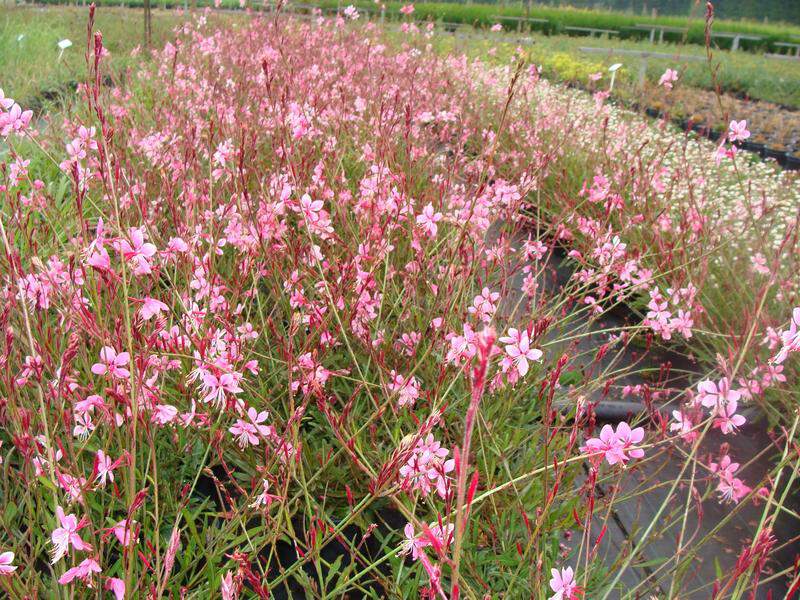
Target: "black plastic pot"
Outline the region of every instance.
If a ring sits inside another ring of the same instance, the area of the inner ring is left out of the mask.
[[[660,117],[660,111],[654,108],[649,107],[645,109],[645,113],[649,116],[653,118],[657,118]]]
[[[748,140],[741,144],[741,149],[758,154],[759,156],[763,156],[765,149],[765,144],[762,143],[752,142]]]
[[[752,151],[752,149],[753,143],[748,140],[743,141],[735,142],[736,146],[743,150]]]
[[[787,170],[800,170],[800,153],[795,152],[793,153],[786,153],[785,157],[786,155],[784,166]]]
[[[764,157],[770,159],[774,159],[780,164],[785,164],[787,156],[786,150],[782,148],[781,149],[775,148],[766,148],[764,152]]]

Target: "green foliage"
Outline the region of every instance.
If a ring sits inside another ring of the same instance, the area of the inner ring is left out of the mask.
[[[620,30],[622,39],[637,39],[643,36],[641,32],[625,29],[643,22],[661,24],[667,26],[688,28],[686,39],[687,43],[705,45],[705,23],[702,15],[679,17],[643,17],[639,15],[600,10],[579,9],[570,7],[559,8],[534,4],[529,10],[521,4],[507,7],[489,4],[429,3],[415,3],[414,18],[489,27],[501,20],[497,16],[541,18],[550,20],[547,25],[534,25],[538,29],[551,33],[563,33],[565,27],[576,26]],[[775,41],[785,40],[790,35],[800,35],[800,27],[766,24],[749,21],[734,21],[716,20],[714,26],[714,31],[728,31],[763,36],[764,40],[759,45],[765,47]],[[397,14],[404,2],[386,2],[387,14]],[[317,5],[331,9],[342,5],[336,0],[321,0]],[[356,6],[374,10],[374,4],[367,0],[359,0],[352,3]],[[503,23],[506,28],[516,28],[516,21]],[[720,46],[729,47],[730,41],[720,41]]]
[[[551,33],[563,33],[564,28],[572,26],[621,30],[621,37],[636,39],[645,34],[625,29],[642,22],[662,24],[668,26],[689,28],[686,42],[703,45],[705,41],[703,13],[688,15],[688,10],[683,11],[683,16],[643,16],[639,14],[583,8],[549,6],[538,3],[531,5],[530,9],[522,3],[511,6],[502,6],[496,3],[465,4],[454,2],[425,2],[415,4],[414,18],[482,26],[490,26],[498,22],[497,15],[512,17],[526,16],[550,20],[549,25],[537,27]],[[791,35],[800,35],[800,26],[764,23],[754,21],[715,19],[715,31],[729,31],[763,36],[764,40],[758,46],[767,47],[773,42],[787,39]],[[338,0],[321,0],[312,4],[328,10],[334,10],[350,4],[369,11],[376,11],[376,4],[370,0],[356,0],[345,2]],[[175,8],[214,5],[208,0],[163,0],[152,5],[163,8]],[[97,0],[97,6],[122,6],[138,8],[143,7],[143,0]],[[399,10],[406,2],[391,1],[385,3],[387,15],[399,17]],[[220,7],[228,9],[239,9],[239,0],[221,0]],[[741,16],[760,17],[765,13],[760,11],[753,15],[741,12]],[[59,0],[43,0],[42,4],[60,4]],[[789,15],[786,20],[800,21],[800,17]],[[515,28],[516,22],[506,22],[506,27]],[[729,46],[730,41],[720,41],[720,45]],[[730,12],[735,19],[740,13]]]
[[[800,3],[783,0],[714,0],[714,6],[715,14],[721,19],[749,19],[775,22],[800,23]],[[696,4],[691,0],[543,0],[543,3],[557,6],[566,5],[585,8],[604,7],[612,10],[644,15],[650,15],[653,10],[662,15],[685,15]]]
[[[561,52],[558,52],[547,56],[545,60],[541,61],[541,65],[547,74],[554,74],[560,79],[568,81],[586,81],[589,75],[603,69],[602,63],[583,61],[573,55]]]

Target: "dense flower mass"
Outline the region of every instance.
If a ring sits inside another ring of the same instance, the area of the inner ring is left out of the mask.
[[[354,6],[331,18],[289,19],[278,13],[220,26],[210,11],[193,17],[122,87],[106,87],[103,36],[89,28],[86,79],[73,111],[45,131],[32,132],[32,115],[0,92],[0,134],[9,148],[1,163],[0,455],[5,529],[21,535],[2,540],[0,583],[49,595],[136,597],[267,597],[301,588],[330,598],[372,592],[375,597],[479,598],[495,590],[565,600],[613,595],[635,552],[606,568],[606,532],[619,490],[661,456],[688,457],[668,500],[685,508],[707,500],[745,504],[771,485],[768,473],[740,472],[735,435],[751,422],[743,408],[765,403],[797,380],[793,354],[800,349],[795,205],[800,195],[787,178],[739,164],[734,145],[750,136],[745,121],[733,121],[717,151],[611,108],[604,99],[549,85],[521,55],[500,67],[435,51],[434,24],[420,31],[405,6],[401,41],[368,22]],[[695,585],[678,559],[641,582],[642,595],[667,581],[679,594]],[[633,410],[609,424],[604,402],[636,399]],[[659,353],[677,350],[692,356],[678,378]],[[686,530],[688,509],[667,519],[675,538]],[[757,578],[764,565],[753,559],[736,577]],[[691,557],[693,539],[680,538],[677,558]],[[730,441],[706,451],[710,431]],[[679,78],[670,68],[660,83],[669,90]],[[773,443],[791,448],[789,428]]]

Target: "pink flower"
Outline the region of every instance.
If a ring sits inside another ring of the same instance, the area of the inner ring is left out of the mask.
[[[95,479],[101,487],[106,485],[108,480],[114,482],[114,476],[113,472],[115,467],[111,458],[104,453],[103,450],[98,450],[95,459],[95,467],[97,474]]]
[[[398,393],[398,407],[413,406],[419,397],[420,391],[420,385],[416,377],[411,376],[407,379],[392,369],[390,376],[391,379],[388,385],[389,392]]]
[[[692,338],[692,328],[694,324],[691,314],[682,310],[678,310],[678,316],[670,320],[669,325],[671,329],[678,332],[686,339]]]
[[[268,419],[268,411],[259,412],[251,406],[248,410],[248,415],[250,422],[238,419],[235,425],[229,428],[229,432],[237,438],[239,446],[243,449],[249,445],[259,445],[259,435],[266,437],[270,436],[272,432],[272,427],[260,424]]]
[[[676,421],[670,424],[670,431],[678,433],[684,441],[689,442],[693,441],[698,436],[698,432],[694,430],[695,424],[690,414],[681,410],[674,410],[672,413],[673,419]]]
[[[718,476],[727,478],[732,476],[738,469],[740,465],[732,461],[729,455],[726,454],[721,457],[720,463],[711,462],[709,466],[712,473],[718,474]]]
[[[264,479],[262,483],[262,492],[254,500],[250,507],[254,508],[262,506],[269,507],[273,501],[280,500],[280,496],[273,494],[269,492],[270,484],[268,480]]]
[[[784,366],[779,364],[769,364],[765,366],[766,372],[763,373],[763,377],[762,381],[765,388],[779,383],[785,383],[787,380],[786,376],[782,373]]]
[[[239,591],[233,578],[232,572],[228,571],[221,580],[220,585],[220,591],[222,600],[237,600],[239,595]]]
[[[623,463],[632,458],[641,458],[645,455],[643,450],[634,446],[642,442],[644,438],[644,430],[641,426],[632,430],[626,422],[620,422],[617,427],[616,432],[616,436],[621,448],[621,453],[623,457]]]
[[[241,374],[237,373],[223,373],[218,376],[207,370],[202,372],[202,381],[204,394],[203,402],[212,402],[216,405],[222,406],[225,400],[225,393],[234,394],[241,393],[243,390],[239,387],[238,382],[241,378]]]
[[[751,256],[751,262],[753,266],[753,270],[759,274],[766,275],[770,273],[770,269],[767,265],[767,260],[762,253],[758,252]]]
[[[67,473],[57,473],[58,482],[62,489],[66,492],[70,502],[78,501],[82,503],[84,500],[83,496],[84,488],[87,482],[86,478],[81,476],[75,477]]]
[[[269,437],[273,432],[273,428],[270,426],[260,424],[268,419],[269,415],[268,411],[258,411],[253,407],[249,407],[247,413],[248,417],[253,425],[254,425],[259,434],[265,437]]]
[[[438,522],[431,522],[425,530],[418,535],[415,534],[413,523],[408,522],[404,528],[404,533],[405,537],[400,554],[404,555],[410,552],[413,559],[416,560],[421,559],[424,554],[423,549],[430,546],[437,546],[440,550],[449,547],[453,539],[454,524],[441,524]]]
[[[790,353],[800,351],[800,307],[794,307],[789,329],[780,333],[780,339],[782,346],[778,353],[770,360],[774,363],[779,364],[784,362]]]
[[[415,356],[417,347],[422,337],[422,334],[418,332],[411,332],[409,333],[405,333],[394,343],[394,349],[410,357]]]
[[[4,92],[2,88],[0,88],[0,109],[7,110],[11,108],[14,104],[14,100],[5,96]]]
[[[173,237],[168,240],[167,246],[167,252],[172,254],[176,253],[180,253],[187,252],[189,248],[188,244],[180,237]]]
[[[73,429],[73,436],[84,439],[96,428],[89,413],[80,413],[75,415],[75,425]]]
[[[747,124],[746,120],[736,121],[735,120],[730,122],[728,135],[730,142],[743,141],[750,137],[750,133],[747,128]]]
[[[155,255],[157,250],[155,246],[151,243],[145,242],[145,235],[144,228],[129,228],[129,235],[130,241],[125,239],[120,240],[117,246],[118,250],[126,260],[133,264],[133,273],[138,276],[151,273],[151,267],[149,259]]]
[[[447,354],[446,359],[448,363],[459,363],[468,361],[476,354],[477,350],[476,342],[477,340],[477,335],[470,325],[466,323],[463,326],[463,336],[451,334],[449,336],[450,348]]]
[[[122,579],[116,578],[108,578],[103,588],[110,591],[114,594],[116,600],[124,600],[125,596],[125,583]]]
[[[171,405],[158,404],[153,410],[151,420],[160,425],[166,425],[174,420],[178,413],[177,408]]]
[[[415,533],[413,524],[409,522],[404,526],[404,534],[406,539],[404,541],[400,553],[401,555],[411,553],[412,559],[417,560],[421,551],[425,544],[418,539]]]
[[[415,9],[413,4],[409,4],[402,6],[399,10],[399,12],[405,15],[409,15],[413,13]]]
[[[514,328],[510,328],[507,336],[500,338],[500,342],[506,344],[505,349],[506,355],[501,363],[504,373],[513,366],[516,370],[520,377],[524,377],[527,373],[529,369],[529,361],[539,362],[544,353],[541,350],[530,347],[530,342],[529,335],[527,330],[522,330],[521,332]]]
[[[741,397],[741,393],[736,390],[731,390],[728,378],[724,377],[717,383],[710,380],[705,380],[698,383],[698,389],[697,400],[704,406],[710,408],[714,408],[718,406],[723,406],[730,402],[737,402]]]
[[[87,150],[98,150],[97,142],[94,139],[96,132],[95,127],[87,128],[80,125],[78,132],[78,137],[74,139],[65,146],[70,159],[81,160],[87,158]]]
[[[670,68],[667,68],[660,78],[658,84],[663,86],[670,91],[673,87],[673,83],[678,80],[678,72]]]
[[[299,203],[300,211],[309,223],[314,223],[318,221],[321,215],[325,203],[321,200],[313,200],[308,194],[304,194],[301,198]]]
[[[17,104],[13,103],[9,111],[5,113],[0,113],[0,137],[6,137],[13,133],[20,134],[26,130],[30,122],[33,114],[31,110],[22,111],[21,107]]]
[[[66,515],[60,505],[56,510],[56,515],[60,526],[53,530],[51,536],[51,540],[53,545],[52,558],[52,565],[60,560],[68,550],[70,545],[80,551],[91,551],[91,546],[82,540],[77,532],[87,524],[82,518],[80,524],[74,514]]]
[[[540,260],[544,257],[548,250],[548,246],[540,240],[534,240],[529,237],[524,243],[522,248],[525,255],[528,260]]]
[[[108,271],[111,267],[111,262],[109,254],[103,246],[99,245],[89,255],[86,260],[88,265],[100,271]]]
[[[91,412],[96,408],[101,410],[105,410],[106,406],[105,402],[101,396],[93,394],[75,403],[74,409],[76,413],[84,413]]]
[[[431,203],[428,203],[423,209],[422,213],[416,217],[416,223],[426,232],[429,237],[434,238],[436,237],[438,230],[437,224],[443,217],[442,213],[435,211]]]
[[[591,295],[587,295],[584,299],[584,303],[591,307],[591,311],[593,315],[598,315],[603,313],[603,308],[601,304]]]
[[[12,574],[18,567],[12,564],[14,557],[14,552],[7,551],[0,553],[0,576],[8,576]],[[2,93],[1,89],[0,93]]]
[[[425,497],[431,490],[435,489],[441,498],[445,498],[450,488],[450,479],[447,475],[455,469],[455,459],[446,459],[449,453],[448,449],[442,447],[440,443],[434,439],[433,434],[429,433],[425,439],[418,440],[413,452],[407,462],[399,470],[399,475],[404,489],[419,490]]]
[[[88,584],[93,573],[101,573],[101,568],[94,558],[87,558],[81,562],[78,566],[69,569],[60,577],[58,581],[61,585],[65,585],[71,582],[75,579],[81,580]]]
[[[715,164],[719,166],[724,159],[733,159],[738,152],[738,148],[734,146],[727,147],[725,138],[722,138],[720,143],[715,152]]]
[[[136,535],[136,528],[137,524],[136,521],[132,521],[129,525],[127,519],[123,519],[111,528],[114,535],[122,546],[128,546],[138,541]]]
[[[728,434],[734,431],[745,423],[746,419],[741,415],[736,414],[737,406],[737,400],[731,400],[725,404],[717,407],[717,416],[714,422],[714,427],[718,427],[723,434]]]
[[[574,573],[571,567],[561,568],[560,571],[555,568],[551,569],[551,579],[549,583],[551,589],[554,593],[549,600],[571,600],[579,598],[580,589],[574,579]]]
[[[620,422],[615,431],[611,425],[605,424],[601,430],[599,438],[590,438],[580,450],[606,459],[609,465],[620,463],[624,465],[632,458],[640,458],[644,455],[644,451],[634,446],[644,439],[644,430],[640,427],[632,430],[626,422]]]
[[[169,309],[166,304],[154,298],[147,297],[142,299],[143,304],[139,311],[139,313],[143,320],[148,320],[154,316],[158,315],[163,311],[168,311]]]
[[[259,445],[259,440],[255,426],[241,419],[237,419],[237,422],[229,428],[229,431],[237,440],[238,445],[243,449],[250,445]]]
[[[129,353],[125,352],[117,353],[113,347],[105,346],[100,350],[100,362],[95,364],[91,367],[91,371],[97,375],[107,375],[120,379],[124,379],[129,377],[130,373],[128,369],[124,368],[129,362],[130,358]]]
[[[500,293],[490,291],[488,287],[484,287],[481,293],[475,296],[473,301],[473,305],[468,308],[468,312],[476,316],[487,324],[492,319],[496,310],[496,303],[500,297]]]
[[[716,473],[719,479],[717,490],[720,494],[721,501],[738,503],[740,499],[747,495],[752,490],[743,481],[734,476],[740,465],[731,461],[730,456],[726,454],[722,458],[719,464],[714,462],[710,463],[709,467],[712,473]]]

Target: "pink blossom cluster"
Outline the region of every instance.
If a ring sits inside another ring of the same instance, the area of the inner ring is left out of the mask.
[[[595,464],[604,459],[610,465],[620,464],[624,466],[632,459],[644,457],[644,450],[638,447],[644,439],[644,430],[641,426],[633,429],[623,420],[615,428],[608,424],[602,427],[599,437],[589,438],[581,448],[582,452],[587,453]]]
[[[793,311],[788,329],[777,333],[776,337],[779,338],[780,347],[778,352],[772,357],[771,362],[779,365],[785,361],[790,354],[795,352],[800,351],[800,307],[795,307]]]
[[[11,98],[5,96],[1,87],[0,90],[0,137],[5,138],[13,134],[18,135],[22,135],[26,133],[33,115],[32,110],[24,110]]]
[[[425,438],[418,440],[405,464],[398,471],[402,486],[409,491],[419,491],[424,497],[434,490],[443,499],[447,497],[451,488],[451,474],[455,468],[455,460],[446,458],[451,452],[443,446],[429,433]]]

